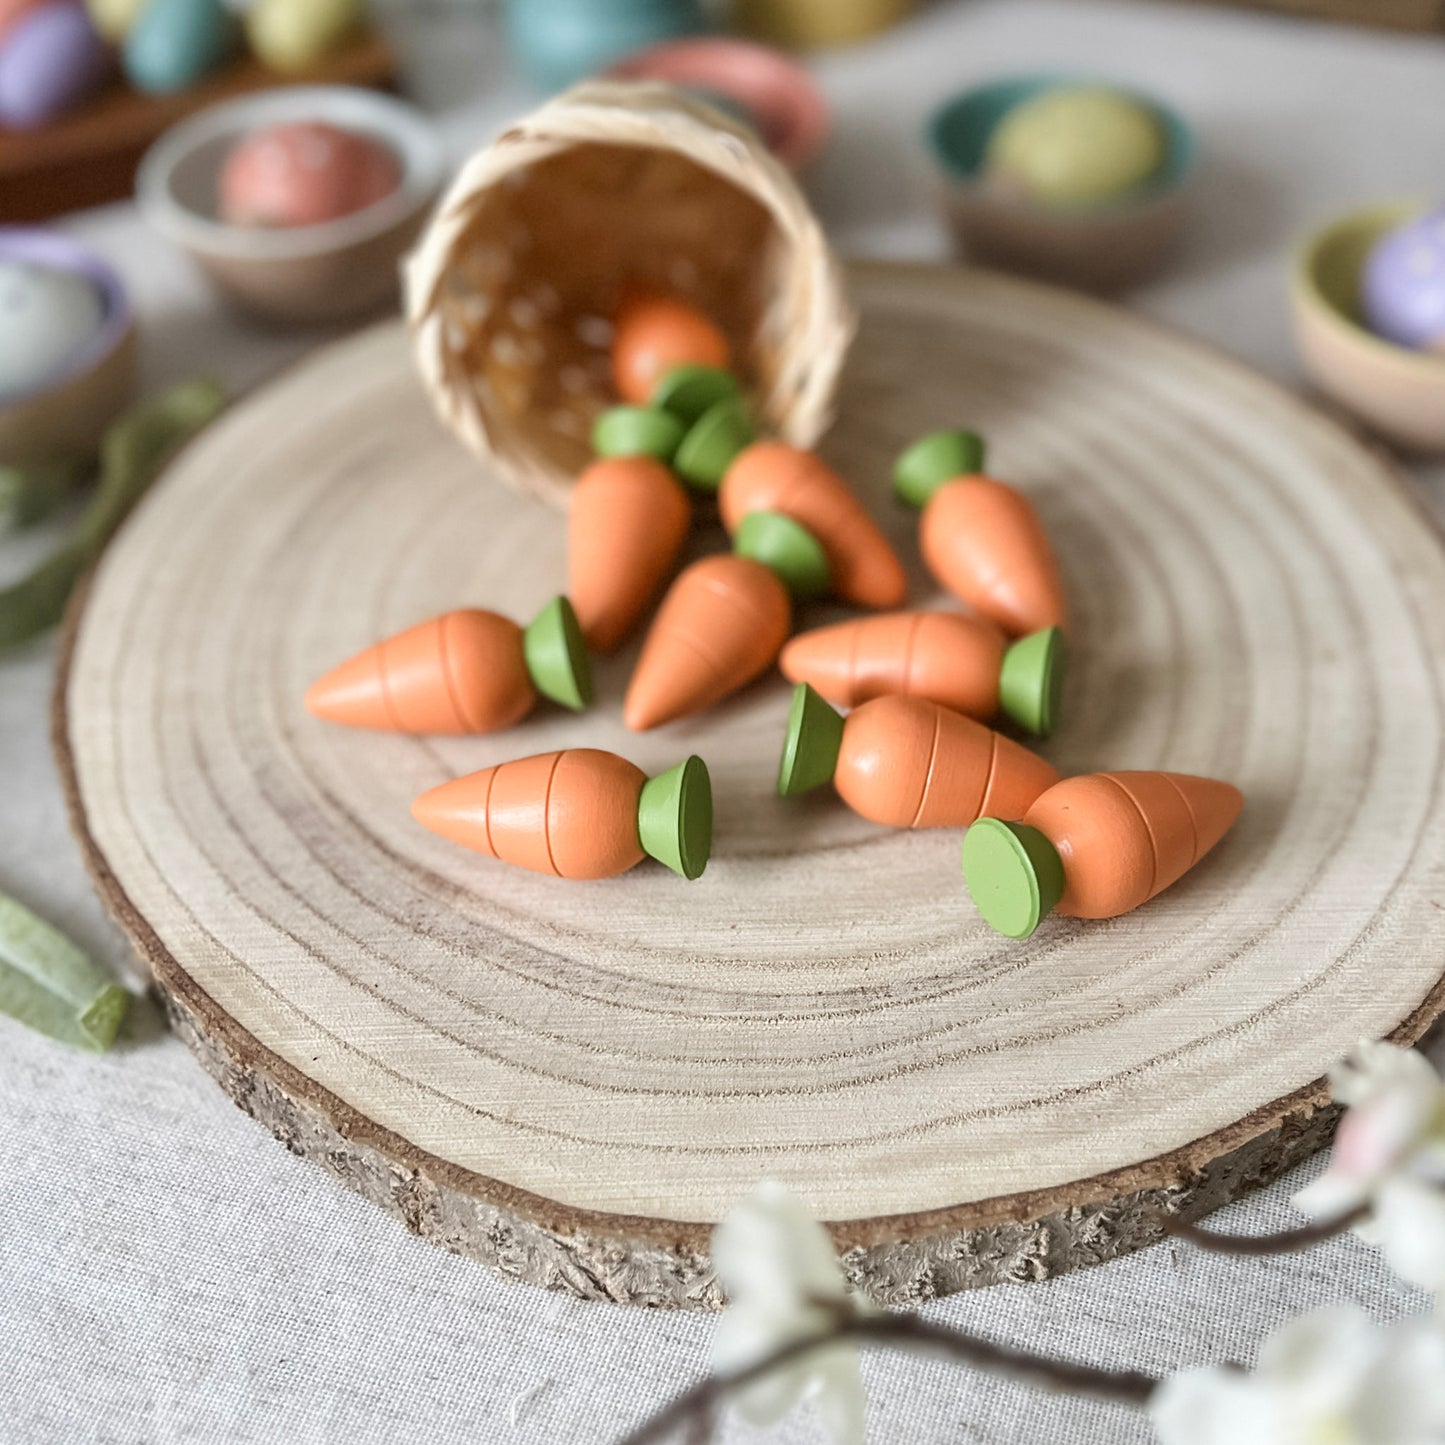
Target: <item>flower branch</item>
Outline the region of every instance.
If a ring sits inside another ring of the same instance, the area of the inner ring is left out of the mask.
[[[1209,1252],[1242,1257],[1279,1255],[1303,1251],[1346,1232],[1362,1222],[1369,1214],[1368,1206],[1361,1204],[1337,1217],[1308,1225],[1267,1235],[1230,1235],[1204,1229],[1179,1217],[1160,1213],[1157,1217],[1161,1229],[1167,1234]]]
[[[1291,1320],[1262,1342],[1251,1370],[1227,1362],[1186,1370],[1164,1378],[1060,1361],[969,1335],[911,1314],[886,1314],[850,1293],[827,1231],[779,1184],[765,1184],[717,1226],[712,1261],[730,1302],[713,1335],[712,1373],[628,1436],[622,1445],[652,1445],[676,1433],[689,1445],[705,1443],[726,1404],[757,1424],[773,1423],[809,1399],[835,1445],[864,1445],[866,1400],[859,1365],[859,1345],[868,1344],[929,1355],[1036,1386],[1146,1408],[1161,1445],[1237,1445],[1249,1441],[1327,1440],[1345,1445],[1441,1445],[1445,1440],[1445,1318],[1405,1319],[1383,1330],[1353,1306],[1333,1306]],[[1351,1230],[1378,1246],[1398,1274],[1445,1299],[1445,1083],[1423,1055],[1382,1043],[1364,1043],[1330,1075],[1334,1098],[1346,1107],[1327,1170],[1294,1198],[1315,1223],[1265,1236],[1225,1236],[1165,1214],[1157,1219],[1164,1232],[1216,1253],[1258,1257],[1302,1250]]]
[[[1160,1380],[1142,1372],[1118,1371],[1054,1360],[930,1323],[914,1315],[836,1313],[834,1324],[818,1333],[794,1339],[745,1368],[705,1378],[625,1438],[620,1445],[654,1445],[675,1430],[709,1426],[719,1407],[734,1392],[841,1341],[866,1342],[943,1358],[1053,1392],[1082,1395],[1140,1408],[1145,1406]]]

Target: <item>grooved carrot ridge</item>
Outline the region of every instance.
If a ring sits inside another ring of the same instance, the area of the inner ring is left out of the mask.
[[[928,764],[925,770],[918,802],[909,825],[910,828],[917,827],[927,802],[934,775],[938,753],[942,713],[935,712],[933,719],[933,727]]]
[[[1198,818],[1187,795],[1178,785],[1173,776],[1166,772],[1164,776],[1169,785],[1180,798],[1190,822],[1192,834],[1191,845],[1191,868],[1201,860],[1200,842],[1200,831]]]
[[[990,730],[990,753],[989,762],[977,810],[978,816],[985,816],[990,810],[990,797],[997,770],[999,755],[999,733]]]
[[[447,694],[458,719],[468,728],[477,727],[464,704],[462,696],[459,692],[453,666],[452,649],[449,644],[448,629],[452,624],[455,613],[443,614],[440,624],[439,650],[442,675]]]
[[[1102,774],[1101,777],[1125,797],[1142,822],[1150,842],[1150,872],[1149,885],[1144,896],[1144,901],[1149,901],[1154,895],[1154,886],[1158,878],[1158,869],[1161,852],[1159,839],[1153,827],[1148,813],[1140,804],[1128,787],[1112,774]],[[1197,834],[1197,828],[1190,812],[1191,826]]]
[[[495,858],[499,858],[492,834],[491,823],[491,807],[492,795],[498,771],[498,767],[493,767],[488,773],[487,788],[483,811],[484,832],[489,853]]]
[[[386,664],[385,649],[386,645],[384,641],[372,651],[371,658],[376,669],[386,714],[393,730],[404,731],[392,693],[390,682],[390,669]]]
[[[550,805],[554,779],[563,755],[561,750],[553,755],[543,794],[542,813],[543,822],[542,835],[549,866],[554,876],[563,876],[556,863],[552,843]]]

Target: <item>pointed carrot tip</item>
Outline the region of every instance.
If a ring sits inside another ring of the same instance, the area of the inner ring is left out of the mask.
[[[1191,775],[1171,774],[1172,781],[1184,798],[1193,816],[1197,832],[1199,852],[1201,856],[1214,847],[1233,826],[1243,809],[1244,795],[1235,785],[1220,780]]]
[[[648,731],[660,725],[668,719],[660,715],[660,711],[651,700],[635,700],[629,697],[624,704],[623,719],[625,726],[630,730],[636,732]]]
[[[304,705],[308,713],[322,720],[329,720],[330,693],[326,683],[327,679],[323,678],[312,684],[307,690],[304,696]]]
[[[304,705],[313,716],[328,722],[362,728],[393,730],[396,725],[390,711],[381,663],[381,655],[378,645],[364,649],[331,669],[312,684],[305,693]]]
[[[378,696],[369,697],[357,687],[355,668],[348,662],[328,673],[307,688],[303,703],[309,713],[322,721],[358,727],[386,727],[389,721],[385,715],[384,701]]]
[[[623,721],[631,731],[644,732],[691,715],[715,700],[711,693],[701,693],[693,680],[655,666],[645,666],[648,657],[644,654],[628,690],[623,707]]]
[[[495,856],[491,845],[488,820],[491,784],[496,768],[488,768],[441,784],[419,795],[411,804],[411,817],[423,827],[442,837],[488,856]]]
[[[433,831],[439,831],[438,824],[452,812],[446,796],[452,787],[452,783],[445,783],[428,790],[414,799],[410,809],[412,818],[421,825]]]

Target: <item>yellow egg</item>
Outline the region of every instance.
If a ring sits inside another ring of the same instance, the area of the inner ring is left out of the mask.
[[[1099,86],[1056,89],[1019,104],[1001,120],[987,146],[987,169],[996,183],[1013,184],[1040,204],[1063,207],[1098,205],[1121,197],[1143,185],[1166,159],[1164,140],[1158,121],[1146,106],[1128,96]]]
[[[246,31],[251,48],[261,62],[275,71],[290,72],[302,70],[317,63],[338,47],[361,22],[363,10],[362,0],[257,0],[245,14]]]
[[[126,37],[148,0],[86,0],[91,19],[97,31],[109,42],[118,43]]]

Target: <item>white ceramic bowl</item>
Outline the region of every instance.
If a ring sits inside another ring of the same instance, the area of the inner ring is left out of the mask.
[[[106,428],[129,400],[134,387],[136,339],[133,315],[120,277],[104,260],[71,237],[45,228],[0,227],[0,258],[70,272],[95,285],[104,301],[104,322],[91,340],[74,358],[67,372],[38,390],[0,397],[0,465],[23,464],[67,456],[96,448]]]
[[[444,181],[445,159],[435,128],[416,109],[393,97],[360,88],[297,86],[258,93],[208,108],[171,129],[146,153],[137,176],[137,200],[146,219],[199,263],[224,295],[243,309],[274,319],[320,323],[354,318],[377,310],[399,294],[399,262],[416,237]],[[298,121],[321,121],[374,137],[395,152],[403,171],[399,188],[373,205],[336,220],[306,227],[268,229],[231,226],[218,219],[218,180],[226,155],[239,140],[259,127]]]

